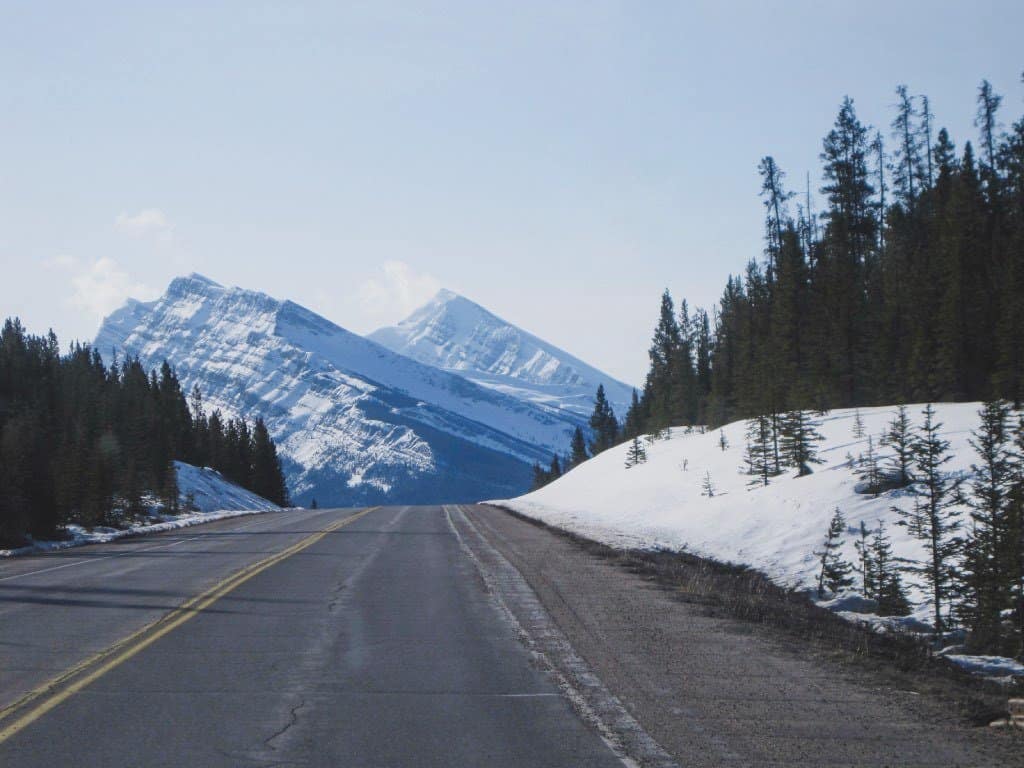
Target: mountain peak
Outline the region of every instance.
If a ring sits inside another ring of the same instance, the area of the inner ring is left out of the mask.
[[[223,290],[223,286],[195,271],[185,276],[180,276],[173,279],[167,288],[166,295],[178,297],[195,294],[206,295],[212,290]]]
[[[465,299],[461,295],[447,288],[441,288],[435,295],[432,300],[432,303],[442,303],[449,302],[460,299]]]
[[[535,405],[585,418],[592,408],[594,394],[599,384],[603,384],[616,410],[625,409],[632,393],[629,387],[553,345],[519,328],[472,301],[448,289],[442,289],[431,300],[394,326],[379,329],[368,337],[393,351],[419,361],[457,374],[478,384],[510,394]]]

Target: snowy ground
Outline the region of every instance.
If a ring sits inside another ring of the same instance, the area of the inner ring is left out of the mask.
[[[123,529],[98,527],[88,530],[78,525],[68,525],[67,530],[70,538],[59,541],[36,541],[27,546],[16,549],[0,550],[0,557],[61,549],[95,543],[102,543],[129,536],[167,531],[236,516],[256,514],[281,509],[277,505],[231,482],[212,469],[195,467],[181,462],[174,462],[178,473],[179,489],[183,510],[187,500],[194,508],[179,515],[162,514],[159,510],[152,510],[145,521],[139,521]]]
[[[880,444],[880,436],[895,413],[895,407],[859,408],[865,431],[863,439],[854,437],[855,410],[836,410],[813,420],[824,439],[819,445],[820,463],[811,475],[799,479],[791,469],[765,487],[754,484],[744,470],[745,422],[736,422],[706,434],[675,428],[668,439],[645,444],[647,462],[625,469],[626,443],[589,460],[547,487],[513,500],[495,502],[546,523],[616,547],[667,548],[758,568],[781,585],[808,590],[815,584],[820,563],[813,553],[821,547],[830,519],[837,506],[844,512],[848,526],[843,555],[855,563],[854,539],[861,521],[871,530],[884,520],[897,557],[921,559],[921,545],[895,524],[899,518],[893,507],[911,508],[913,499],[904,491],[894,491],[875,497],[854,492],[860,481],[856,458],[867,452],[869,435],[884,464],[891,454]],[[967,442],[979,423],[979,403],[936,404],[936,415],[954,458],[944,468],[951,473],[968,473],[977,457]],[[902,619],[873,616],[862,606],[850,606],[857,596],[850,593],[827,605],[848,618],[867,621],[877,627],[925,628],[930,609],[919,590],[909,590],[916,605],[913,616]],[[914,426],[920,425],[922,405],[907,406]],[[707,474],[715,489],[710,499],[702,489]],[[962,657],[952,659],[967,666],[982,664]],[[727,448],[720,448],[720,434],[725,434]]]

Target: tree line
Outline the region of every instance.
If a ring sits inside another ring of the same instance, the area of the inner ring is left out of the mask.
[[[977,91],[978,150],[971,140],[958,149],[946,128],[938,128],[928,98],[897,86],[895,114],[887,135],[860,122],[852,99],[845,97],[820,153],[824,210],[815,212],[809,174],[804,195],[786,188],[786,175],[770,155],[758,164],[765,220],[764,253],[749,262],[743,274],[728,277],[720,303],[711,311],[675,302],[667,289],[661,297],[644,386],[619,422],[599,387],[587,436],[580,427],[567,454],[554,456],[549,466],[534,465],[534,487],[545,485],[585,458],[619,442],[680,425],[719,425],[743,418],[764,418],[758,430],[774,439],[801,433],[800,412],[892,402],[928,402],[1005,399],[1019,407],[1024,399],[1024,125],[1024,116],[1001,131],[1001,98],[985,80]]]
[[[121,526],[141,515],[154,501],[173,513],[180,509],[174,459],[214,468],[233,481],[279,504],[288,503],[285,482],[275,445],[261,418],[251,426],[241,419],[225,419],[219,411],[205,414],[198,389],[193,390],[191,409],[173,369],[165,361],[159,371],[147,372],[136,357],[105,365],[96,349],[76,343],[62,355],[55,334],[29,335],[17,319],[8,319],[0,332],[0,546],[19,546],[30,536],[38,539],[59,538],[66,524]]]
[[[720,424],[762,414],[777,422],[786,412],[887,403],[1006,399],[1019,406],[1024,398],[1024,145],[1024,117],[1002,132],[999,112],[1002,100],[985,80],[977,91],[978,148],[969,140],[959,150],[945,127],[938,130],[926,96],[912,96],[904,85],[896,89],[897,107],[888,137],[858,120],[852,99],[845,98],[821,151],[823,212],[814,212],[809,180],[804,196],[786,188],[786,175],[769,155],[759,165],[765,220],[765,247],[762,257],[751,260],[742,275],[729,277],[719,304],[710,314],[701,308],[692,313],[684,300],[677,310],[668,291],[660,298],[659,317],[649,352],[650,366],[642,392],[624,419],[623,439],[674,424]]]

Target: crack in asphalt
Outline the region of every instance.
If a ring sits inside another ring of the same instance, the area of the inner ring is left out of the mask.
[[[306,701],[304,697],[300,696],[299,703],[290,709],[289,716],[289,722],[285,724],[282,728],[268,738],[264,740],[264,745],[275,752],[277,748],[271,743],[281,737],[289,730],[297,724],[298,720],[298,713],[302,708],[306,706]]]

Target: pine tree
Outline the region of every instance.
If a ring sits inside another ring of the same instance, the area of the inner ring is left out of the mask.
[[[627,451],[625,466],[627,469],[640,464],[645,463],[647,458],[646,451],[638,437],[634,437]]]
[[[262,418],[257,417],[252,433],[252,491],[280,506],[286,506],[288,502],[288,494],[280,460],[277,454],[276,447]]]
[[[869,532],[863,520],[859,524],[859,533],[858,538],[855,542],[855,547],[858,557],[858,564],[855,569],[861,576],[862,591],[865,597],[874,598],[877,591],[876,567],[874,561]]]
[[[970,631],[970,643],[975,649],[1002,652],[1003,644],[1001,612],[1012,607],[1012,594],[1016,579],[1010,554],[1012,527],[1009,499],[1012,479],[1009,422],[1010,409],[1007,403],[998,400],[985,403],[980,413],[981,424],[970,441],[980,460],[980,464],[971,464],[975,479],[972,485],[973,494],[965,499],[970,508],[972,527],[965,548],[964,584],[968,598],[961,609]]]
[[[719,430],[719,438],[718,443],[721,451],[725,452],[729,446],[728,441],[724,433],[724,430]]]
[[[1014,579],[1012,602],[1014,618],[1015,646],[1010,652],[1019,659],[1024,659],[1024,414],[1019,414],[1013,433],[1013,445],[1010,466],[1010,479],[1007,506],[1009,532],[1005,556]]]
[[[706,471],[702,484],[702,495],[712,498],[715,494],[715,487],[712,481],[709,471]]]
[[[865,429],[862,417],[858,407],[855,411],[853,425],[853,435],[857,440],[862,439],[865,435]]]
[[[814,554],[819,557],[821,565],[818,582],[818,597],[822,598],[828,593],[834,594],[853,585],[853,580],[850,575],[853,567],[841,557],[841,550],[844,543],[842,537],[846,529],[845,520],[838,506],[831,519],[822,550]]]
[[[683,341],[676,314],[675,306],[669,291],[665,290],[662,295],[659,311],[659,318],[649,350],[650,367],[645,388],[645,397],[647,401],[650,423],[648,427],[652,430],[671,426],[676,415],[673,411],[676,404],[675,381],[677,377],[676,370]]]
[[[531,491],[537,490],[545,486],[551,481],[548,473],[537,461],[532,466],[531,470],[532,474]]]
[[[785,462],[789,466],[797,468],[799,478],[812,473],[811,465],[822,462],[817,456],[816,443],[820,442],[823,438],[810,421],[806,412],[797,410],[786,413],[781,424],[781,452]]]
[[[562,466],[558,455],[556,452],[553,456],[549,466],[548,475],[551,481],[557,480],[562,474]]]
[[[948,452],[949,443],[940,436],[941,424],[936,422],[932,405],[928,404],[923,412],[924,421],[912,443],[912,454],[915,473],[915,484],[910,488],[915,502],[911,510],[893,507],[900,516],[899,524],[907,529],[911,536],[921,541],[927,554],[927,561],[910,564],[906,569],[920,578],[923,586],[929,593],[933,604],[935,631],[940,636],[948,626],[942,610],[948,607],[956,585],[956,566],[955,559],[961,550],[961,540],[956,536],[961,524],[954,506],[958,500],[958,483],[949,479],[941,468],[953,458]]]
[[[623,426],[623,437],[626,439],[631,439],[640,435],[644,432],[646,418],[643,405],[639,397],[635,387],[632,391],[630,406],[627,411]]]
[[[777,268],[777,264],[782,245],[782,233],[785,221],[788,217],[786,211],[786,203],[794,194],[785,192],[783,185],[784,174],[779,168],[771,156],[765,156],[758,165],[758,171],[762,178],[761,194],[766,211],[766,254],[768,258],[767,275],[769,283],[774,282]]]
[[[750,484],[760,484],[767,486],[771,477],[775,475],[774,466],[772,458],[772,445],[773,441],[771,423],[769,417],[762,415],[747,421],[747,428],[746,435],[747,443],[744,458],[747,473],[755,478]]]
[[[988,80],[983,80],[979,87],[977,100],[978,106],[975,122],[981,133],[985,175],[989,177],[995,173],[996,165],[998,123],[996,115],[1002,100],[1001,96],[995,94]]]
[[[860,478],[866,483],[866,492],[876,496],[882,491],[883,487],[882,477],[878,462],[877,455],[874,448],[874,442],[873,437],[869,436],[867,451],[862,462]]]
[[[877,601],[879,614],[885,616],[903,616],[910,612],[910,605],[905,592],[900,574],[900,562],[894,557],[891,540],[886,533],[884,524],[880,521],[872,540],[869,555],[873,572],[874,592],[871,596]]]
[[[599,384],[596,394],[594,408],[589,423],[593,437],[590,446],[591,455],[596,455],[616,444],[618,439],[618,424],[613,410],[606,397],[603,384]]]
[[[826,355],[828,378],[840,405],[850,406],[859,401],[865,386],[860,372],[869,336],[864,320],[867,316],[865,282],[866,270],[877,242],[875,210],[867,160],[867,129],[857,118],[852,100],[847,96],[842,104],[834,126],[824,140],[822,156],[825,183],[821,190],[830,203],[825,215],[827,225],[816,267],[826,277],[827,287],[821,304],[823,329],[826,335],[821,349]]]
[[[900,404],[894,417],[883,436],[882,442],[894,452],[891,461],[894,473],[893,481],[901,488],[909,484],[913,479],[911,469],[913,454],[913,438],[911,430],[911,425],[906,406]]]
[[[897,100],[897,114],[892,124],[893,137],[897,147],[893,172],[893,182],[898,200],[911,212],[914,208],[920,188],[920,180],[922,175],[920,142],[919,133],[914,124],[916,114],[912,99],[905,85],[901,85],[896,88]]]
[[[586,443],[582,428],[577,427],[574,431],[571,443],[569,465],[571,468],[579,465],[586,461],[589,457],[587,450]]]

